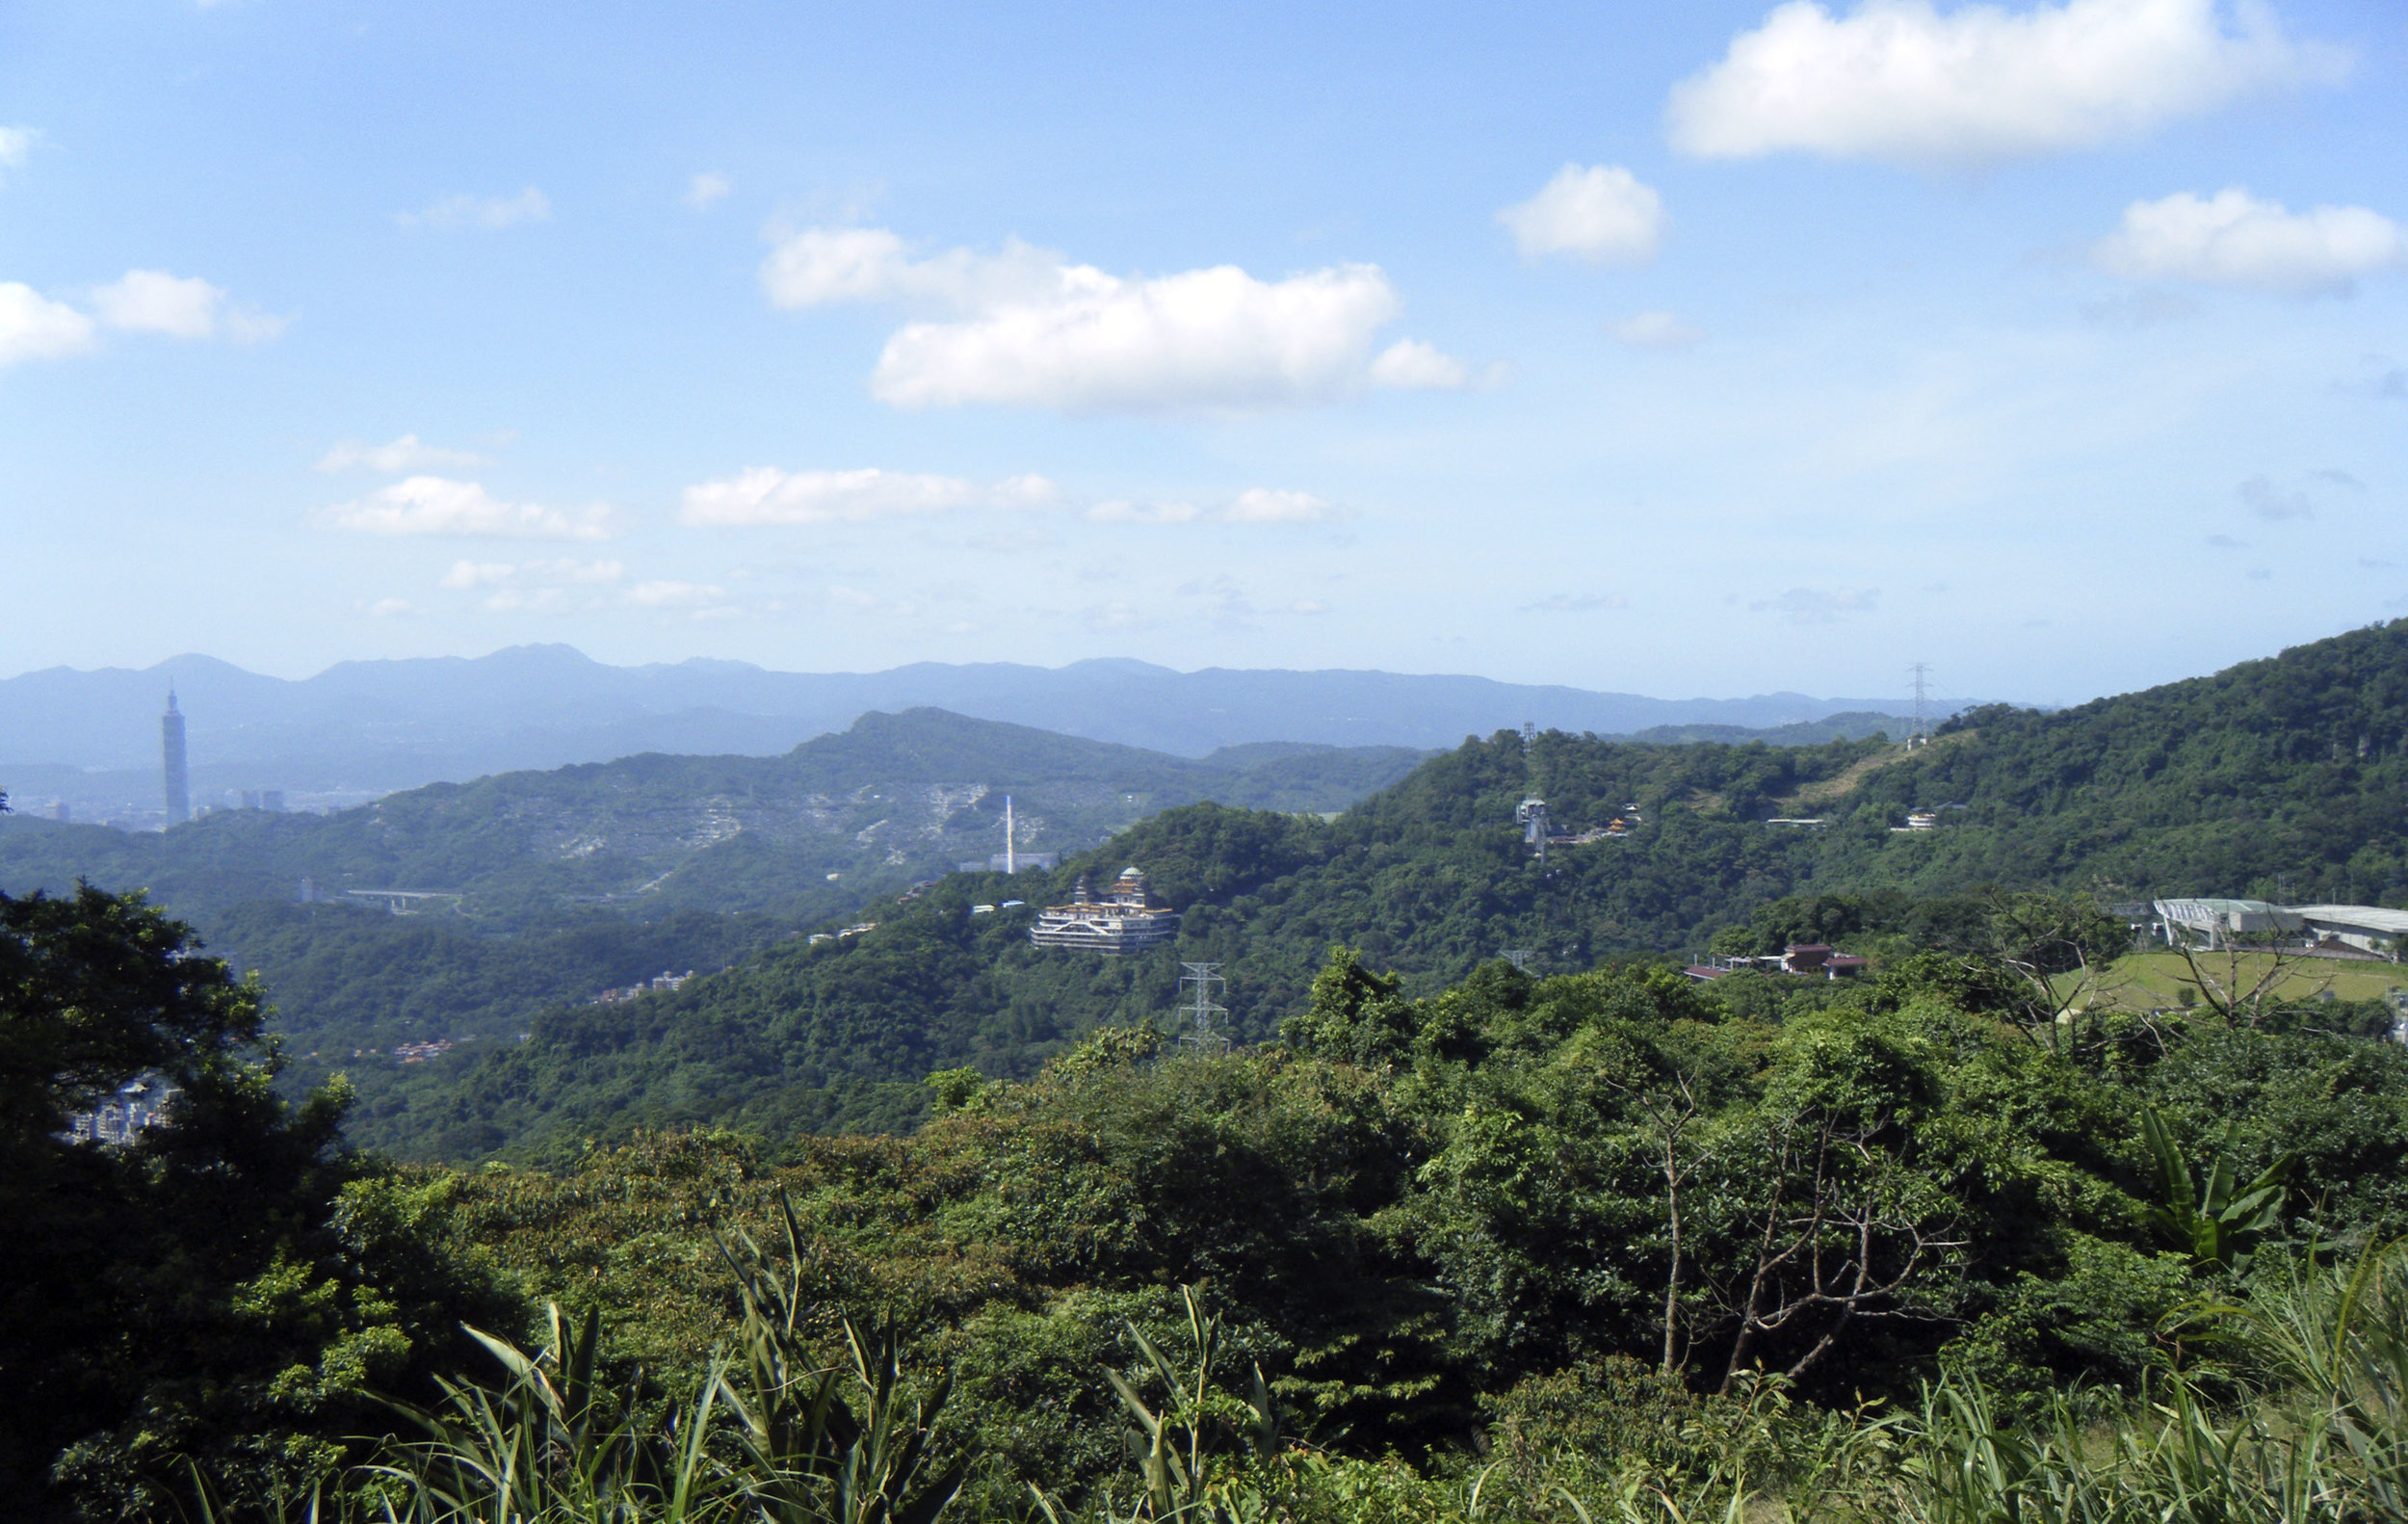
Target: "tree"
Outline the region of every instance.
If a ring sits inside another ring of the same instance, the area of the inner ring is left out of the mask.
[[[168,1517],[196,1462],[213,1474],[228,1503],[253,1502],[327,1479],[351,1455],[348,1438],[379,1420],[363,1392],[372,1381],[406,1392],[425,1385],[430,1368],[460,1357],[459,1318],[514,1321],[519,1304],[448,1248],[443,1231],[452,1186],[393,1176],[341,1152],[342,1088],[288,1109],[272,1090],[275,1050],[259,1038],[265,1013],[257,989],[199,952],[188,930],[135,896],[81,887],[66,897],[0,898],[0,1498],[23,1499],[12,1517]],[[69,1119],[140,1076],[173,1087],[163,1121],[111,1144],[69,1136]]]

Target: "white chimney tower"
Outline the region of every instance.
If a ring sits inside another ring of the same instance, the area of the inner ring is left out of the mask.
[[[1015,835],[1012,799],[1008,794],[1005,825],[1006,838],[1006,871],[1008,875],[1016,874]]]

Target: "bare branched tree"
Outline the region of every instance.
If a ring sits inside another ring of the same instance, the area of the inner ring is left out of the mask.
[[[1881,1143],[1887,1119],[1844,1123],[1836,1118],[1799,1117],[1780,1126],[1766,1164],[1770,1192],[1755,1214],[1754,1252],[1743,1264],[1744,1292],[1718,1298],[1733,1339],[1719,1389],[1727,1393],[1767,1338],[1816,1331],[1785,1372],[1793,1379],[1812,1368],[1858,1323],[1884,1320],[1930,1321],[1943,1315],[1922,1283],[1944,1274],[1969,1241],[1957,1236],[1953,1205]]]

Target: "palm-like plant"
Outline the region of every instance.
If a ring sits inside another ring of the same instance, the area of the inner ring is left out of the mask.
[[[2238,1185],[2235,1164],[2236,1125],[2228,1124],[2213,1160],[2200,1168],[2186,1162],[2163,1118],[2153,1109],[2144,1108],[2141,1115],[2144,1137],[2156,1164],[2164,1199],[2148,1212],[2153,1225],[2186,1245],[2201,1266],[2212,1265],[2238,1274],[2245,1274],[2262,1239],[2281,1225],[2286,1184],[2297,1155],[2286,1153],[2246,1185]]]

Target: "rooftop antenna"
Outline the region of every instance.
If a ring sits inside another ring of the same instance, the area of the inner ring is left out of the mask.
[[[1005,824],[1006,845],[1005,858],[1007,875],[1016,875],[1015,835],[1012,798],[1008,794]]]
[[[1927,681],[1929,670],[1927,664],[1919,661],[1910,665],[1908,670],[1913,680],[1914,713],[1907,749],[1914,749],[1927,741],[1925,715]]]
[[[1229,1040],[1226,1036],[1213,1032],[1213,1017],[1228,1015],[1226,1008],[1214,1003],[1212,996],[1217,989],[1225,991],[1226,981],[1218,974],[1221,962],[1182,962],[1181,985],[1183,989],[1191,984],[1194,987],[1193,1002],[1181,1008],[1190,1016],[1192,1031],[1182,1040],[1198,1048],[1227,1048]]]

